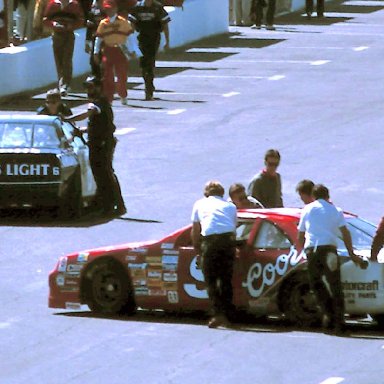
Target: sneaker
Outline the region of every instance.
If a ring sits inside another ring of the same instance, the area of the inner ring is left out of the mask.
[[[69,91],[70,91],[70,87],[66,85],[62,85],[60,88],[60,95],[63,96],[67,96]]]
[[[229,326],[229,322],[226,317],[222,315],[217,315],[219,316],[213,317],[211,318],[208,324],[208,327],[211,328],[223,327],[227,327]]]
[[[255,24],[251,26],[251,29],[261,29],[261,25],[257,24]]]
[[[276,30],[275,26],[273,25],[267,25],[266,29],[269,30],[273,31]]]
[[[127,105],[127,98],[125,97],[121,97],[120,100],[121,100],[121,104],[123,105]]]
[[[311,19],[312,17],[312,12],[307,12],[306,15],[307,15],[307,19]]]

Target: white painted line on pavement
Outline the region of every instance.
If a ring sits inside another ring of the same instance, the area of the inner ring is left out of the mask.
[[[235,75],[180,75],[176,74],[172,76],[174,77],[183,78],[231,78],[236,79],[240,78],[247,79],[263,79],[267,77],[263,76],[259,76]]]
[[[279,63],[298,64],[307,64],[312,62],[308,60],[225,60],[225,62],[244,63]]]
[[[182,113],[186,111],[186,109],[177,109],[169,111],[166,113],[169,115],[177,115]]]
[[[117,129],[114,133],[114,135],[123,135],[127,134],[136,130],[136,128],[119,128],[121,129]]]
[[[381,1],[363,0],[365,1],[353,0],[351,1],[346,1],[341,4],[343,5],[362,6],[383,6],[383,2]]]
[[[268,77],[268,80],[273,81],[277,81],[282,79],[286,77],[285,75],[275,75]]]
[[[312,61],[310,64],[310,65],[317,66],[326,64],[330,62],[330,60],[319,60],[315,61]]]
[[[361,47],[356,47],[352,49],[357,52],[363,51],[369,49],[369,47],[367,46],[359,46]]]
[[[222,96],[227,98],[230,97],[235,96],[240,94],[240,92],[237,92],[233,91],[228,93],[222,94]]]
[[[325,380],[318,384],[336,384],[340,383],[345,380],[344,378],[340,377],[331,377]]]

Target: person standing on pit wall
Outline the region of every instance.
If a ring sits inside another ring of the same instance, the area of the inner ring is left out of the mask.
[[[214,328],[228,325],[228,316],[231,315],[233,306],[232,301],[233,292],[232,283],[233,265],[235,256],[235,235],[237,220],[237,211],[235,205],[224,200],[224,187],[217,181],[210,181],[205,185],[204,192],[205,197],[197,201],[194,205],[192,212],[192,231],[191,233],[193,245],[196,252],[201,258],[202,269],[207,286],[209,299],[211,299],[213,315],[208,324],[209,328]]]
[[[251,6],[251,10],[250,14],[251,18],[256,23],[250,28],[257,29],[261,29],[264,16],[263,8],[267,6],[266,19],[266,29],[271,31],[276,29],[274,25],[274,17],[276,5],[276,0],[252,0]]]
[[[337,333],[344,331],[344,301],[340,277],[340,268],[337,250],[338,237],[340,233],[344,242],[350,258],[354,263],[362,268],[366,268],[366,262],[361,258],[354,254],[351,236],[346,223],[342,210],[329,202],[329,189],[322,184],[318,184],[313,187],[313,194],[315,201],[307,205],[303,208],[298,226],[298,241],[304,247],[308,262],[308,275],[311,289],[315,294],[322,316],[322,324],[323,328],[333,328]]]
[[[169,31],[168,24],[171,19],[161,3],[160,3],[155,0],[140,0],[132,9],[129,16],[129,20],[133,23],[134,27],[138,32],[139,48],[143,56],[140,59],[140,64],[145,85],[145,100],[153,100],[153,93],[155,89],[153,81],[154,81],[154,75],[156,55],[160,45],[161,37],[161,32],[164,32],[165,38],[165,43],[164,50],[169,50]]]
[[[230,24],[233,25],[238,26],[242,26],[244,25],[243,12],[243,0],[230,0]]]
[[[73,65],[72,61],[73,57],[75,37],[74,30],[80,27],[84,24],[84,15],[82,9],[77,0],[50,0],[47,5],[44,15],[43,24],[52,30],[52,35],[53,49],[57,72],[59,81],[58,85],[62,96],[66,96],[70,88],[70,84],[72,80]]]
[[[280,163],[280,154],[278,150],[274,149],[269,149],[265,154],[264,160],[265,168],[260,172],[254,176],[248,187],[248,194],[256,199],[266,208],[274,208],[283,207],[281,175],[276,170]]]
[[[112,103],[115,91],[115,73],[117,78],[117,92],[123,105],[127,105],[127,88],[128,66],[128,58],[129,54],[126,45],[128,36],[134,32],[130,22],[122,16],[117,14],[118,9],[115,0],[107,0],[103,2],[103,8],[107,17],[102,20],[97,28],[94,52],[94,60],[96,64],[99,59],[99,53],[101,52],[102,59],[103,79],[103,91],[109,102]]]
[[[90,101],[87,111],[69,117],[64,120],[69,121],[79,121],[88,118],[88,140],[90,163],[96,184],[97,188],[97,196],[101,202],[103,216],[108,217],[120,216],[126,213],[126,209],[117,177],[114,172],[113,165],[113,157],[116,144],[116,140],[114,136],[115,126],[113,120],[113,112],[110,104],[102,92],[102,85],[100,80],[93,76],[89,76],[84,83]]]
[[[313,196],[313,188],[315,184],[310,180],[306,179],[303,179],[298,183],[296,187],[296,191],[299,195],[304,204],[309,204],[316,200]]]
[[[65,104],[62,101],[59,89],[52,89],[47,91],[45,105],[41,106],[37,109],[37,114],[39,115],[64,116],[71,116],[72,112],[70,108]]]
[[[319,18],[323,18],[324,16],[324,0],[317,0],[317,17]],[[306,10],[307,18],[310,19],[312,18],[313,8],[313,0],[306,0]]]

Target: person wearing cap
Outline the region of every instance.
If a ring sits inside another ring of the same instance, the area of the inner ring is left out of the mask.
[[[217,181],[211,181],[205,184],[204,193],[205,197],[199,200],[194,204],[191,217],[192,221],[192,242],[197,255],[200,255],[203,274],[207,286],[209,299],[211,300],[213,316],[208,323],[209,328],[214,328],[228,325],[228,317],[232,314],[233,308],[232,299],[233,293],[232,282],[233,266],[235,255],[235,234],[237,222],[237,213],[236,206],[232,203],[227,201],[223,198],[224,194],[224,187]]]
[[[58,85],[62,96],[66,96],[69,90],[70,84],[72,80],[73,65],[72,61],[73,57],[75,37],[74,30],[81,27],[84,23],[84,16],[82,8],[77,0],[49,0],[44,13],[43,24],[47,27],[51,29],[52,33],[53,50],[58,77]]]
[[[65,104],[62,101],[59,89],[52,89],[47,91],[45,105],[41,106],[37,109],[37,114],[41,115],[64,116],[71,116],[72,112],[70,108]]]
[[[142,54],[140,58],[140,64],[145,85],[145,100],[153,100],[153,93],[155,89],[153,81],[154,81],[154,75],[156,55],[160,45],[161,36],[161,32],[164,32],[165,40],[165,44],[164,48],[166,51],[169,47],[169,31],[168,24],[171,19],[161,3],[154,0],[140,0],[132,9],[128,18],[133,24],[134,28],[138,31],[139,48]]]
[[[266,208],[272,208],[283,207],[282,193],[281,176],[276,170],[280,163],[280,154],[278,150],[274,149],[270,149],[265,153],[264,160],[265,168],[253,177],[248,187],[248,194],[256,199]]]
[[[88,128],[87,126],[89,152],[91,169],[97,186],[97,195],[102,207],[102,214],[107,217],[120,216],[126,213],[126,209],[118,180],[113,168],[113,157],[116,144],[116,140],[114,134],[115,129],[113,112],[109,102],[102,92],[102,85],[100,80],[94,76],[89,76],[84,83],[90,103],[87,110],[76,115],[72,115],[65,120],[70,121],[79,121],[88,118]]]
[[[117,14],[117,3],[113,0],[105,0],[103,3],[103,8],[107,17],[101,20],[96,32],[96,37],[94,51],[94,59],[97,64],[98,56],[101,50],[103,73],[103,91],[109,102],[112,103],[115,91],[115,73],[117,78],[117,91],[123,105],[127,105],[127,87],[128,65],[128,50],[126,46],[128,36],[134,32],[130,22],[122,16]]]

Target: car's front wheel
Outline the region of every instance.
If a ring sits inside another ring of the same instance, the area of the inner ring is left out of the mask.
[[[82,293],[85,302],[92,311],[107,314],[114,314],[123,313],[130,314],[135,311],[135,304],[129,277],[123,266],[113,259],[105,258],[102,260],[97,261],[92,264],[84,271],[82,289],[85,291]]]

